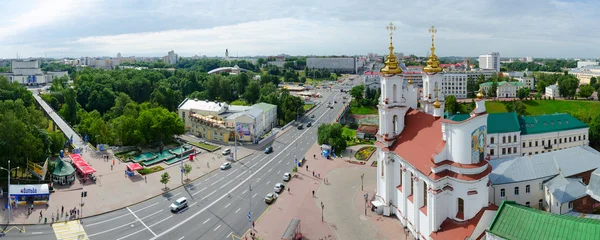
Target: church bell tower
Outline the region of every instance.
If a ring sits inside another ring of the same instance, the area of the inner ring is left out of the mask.
[[[431,48],[431,53],[426,62],[427,66],[423,68],[423,94],[421,100],[421,104],[425,112],[433,115],[437,117],[443,117],[444,112],[445,96],[440,93],[442,82],[442,69],[440,66],[439,60],[435,54],[434,38],[437,31],[433,25],[429,30],[431,34],[432,42]]]

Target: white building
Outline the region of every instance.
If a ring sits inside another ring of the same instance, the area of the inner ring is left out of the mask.
[[[600,66],[594,65],[587,65],[580,68],[573,69],[569,70],[569,74],[573,75],[579,80],[579,84],[589,84],[592,77],[599,78],[600,78]]]
[[[357,71],[357,62],[356,58],[352,57],[341,57],[339,58],[306,58],[306,64],[308,69],[327,69],[331,72],[338,73],[348,73],[355,74]]]
[[[491,78],[492,76],[496,74],[494,70],[473,70],[469,71],[446,71],[442,73],[442,79],[441,90],[444,95],[454,95],[458,99],[462,99],[467,98],[468,94],[467,89],[467,82],[470,78],[476,81],[479,76],[483,75],[486,80]]]
[[[513,82],[503,81],[497,83],[496,96],[496,97],[501,98],[513,98],[517,97],[517,91],[522,88],[526,88],[525,84],[524,84],[520,82]],[[490,92],[493,84],[493,82],[487,82],[480,84],[480,88],[484,90],[487,94],[489,96],[490,96]]]
[[[600,64],[596,61],[593,61],[588,60],[584,61],[578,61],[577,64],[577,68],[582,68],[586,66],[597,66]]]
[[[492,69],[496,71],[496,72],[500,72],[500,57],[498,52],[493,52],[488,54],[480,55],[479,58],[479,68],[482,69]]]
[[[526,57],[526,62],[533,62],[533,57],[529,56]]]
[[[534,90],[535,88],[535,79],[532,77],[524,77],[520,78],[515,78],[515,79],[523,84],[528,88],[531,90]]]
[[[59,78],[65,76],[69,77],[67,71],[55,71],[43,72],[40,66],[40,61],[37,59],[28,59],[24,60],[11,60],[11,72],[4,73],[0,73],[0,75],[5,75],[10,82],[17,82],[24,85],[41,85],[46,84],[52,82],[54,78]]]
[[[173,51],[175,50],[172,50],[168,52],[168,55],[163,58],[164,62],[168,63],[173,65],[177,63],[178,59],[178,55]]]
[[[547,97],[551,97],[555,98],[560,97],[559,89],[557,85],[550,85],[545,88],[545,94]]]

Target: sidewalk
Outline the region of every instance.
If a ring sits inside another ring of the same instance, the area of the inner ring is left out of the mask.
[[[160,183],[161,174],[168,172],[171,178],[167,186],[170,190],[182,186],[180,167],[180,162],[169,166],[164,163],[157,164],[153,166],[162,166],[165,170],[147,175],[147,181],[138,173],[132,177],[127,177],[124,172],[127,164],[115,159],[115,165],[111,171],[111,166],[114,156],[109,152],[109,161],[103,160],[101,154],[89,150],[82,153],[84,160],[97,170],[95,174],[97,178],[96,184],[90,181],[83,183],[78,179],[73,185],[67,186],[55,185],[56,192],[50,195],[49,207],[42,205],[36,205],[32,215],[27,216],[28,211],[24,206],[14,209],[11,215],[11,224],[43,224],[45,220],[40,218],[40,212],[47,218],[50,225],[52,212],[56,215],[64,205],[65,212],[76,207],[80,210],[81,192],[86,191],[88,196],[83,199],[84,205],[81,210],[83,218],[115,210],[144,201],[150,198],[163,194],[164,184]],[[191,162],[187,159],[183,164],[191,164],[193,168],[188,177],[191,181],[219,168],[223,162],[227,161],[220,151],[211,153],[198,149],[201,153]],[[238,157],[241,159],[251,155],[254,151],[244,148],[238,148]],[[6,209],[0,216],[0,222],[7,222]],[[65,221],[70,220],[63,214],[57,221]],[[7,199],[1,198],[0,204],[5,204]],[[210,168],[206,167],[209,162]]]

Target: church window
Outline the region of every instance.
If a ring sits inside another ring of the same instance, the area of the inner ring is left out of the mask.
[[[511,143],[511,138],[512,137],[508,136],[508,143]]]
[[[526,185],[526,190],[525,188],[526,192],[526,193],[530,193],[530,185]]]
[[[529,147],[532,147],[532,142],[529,142]]]
[[[403,182],[403,172],[404,171],[400,170],[399,181],[399,185],[401,186]]]
[[[491,137],[490,139],[490,143],[493,144],[494,144],[494,137]]]
[[[427,206],[427,197],[428,193],[427,191],[428,189],[427,184],[424,180],[423,183],[424,183],[423,185],[424,189],[423,187],[423,206]]]
[[[398,130],[397,128],[398,122],[398,116],[396,115],[394,115],[393,120],[393,135],[396,135]]]
[[[506,148],[502,148],[502,155],[506,155]]]
[[[554,144],[557,144],[557,139],[554,139]]]
[[[508,150],[508,154],[512,154],[512,150],[509,146]]]
[[[525,148],[526,147],[526,143],[524,142],[523,141],[522,147]]]
[[[458,212],[457,217],[461,218],[462,219],[464,215],[464,200],[462,198],[458,198]]]
[[[494,149],[490,149],[490,155],[493,156],[494,154]]]
[[[583,140],[587,139],[586,138],[586,135],[583,135]]]
[[[382,159],[381,164],[381,178],[384,178],[385,166],[384,168],[385,164],[385,159]]]
[[[393,86],[393,94],[392,99],[393,97],[393,102],[396,102],[397,100],[397,87],[395,83]]]
[[[517,142],[517,137],[515,134],[513,137],[513,142]]]
[[[411,172],[410,178],[411,176],[410,181],[410,190],[409,195],[413,195],[414,184],[413,179],[413,175]]]
[[[538,145],[538,141],[535,141],[535,145],[537,148]]]
[[[581,141],[581,136],[578,136],[578,140]]]
[[[513,147],[513,153],[517,153],[517,147]]]
[[[519,187],[515,187],[514,190],[514,195],[518,196],[519,194]]]
[[[506,136],[503,136],[502,140],[503,138],[502,142],[503,144],[506,143]]]
[[[505,197],[505,189],[500,189],[500,197],[503,198]]]

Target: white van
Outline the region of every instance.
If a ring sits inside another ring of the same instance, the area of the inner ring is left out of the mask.
[[[184,197],[182,197],[178,199],[172,204],[170,206],[172,212],[178,212],[186,207],[187,207],[187,199]]]

